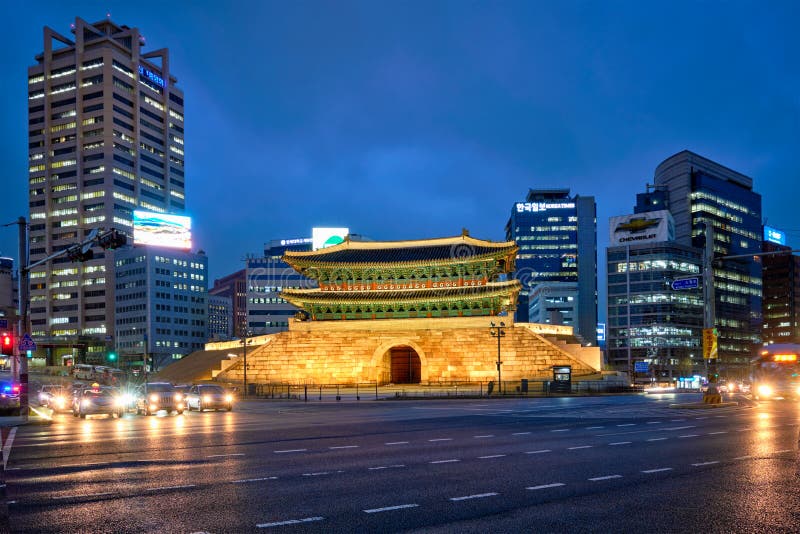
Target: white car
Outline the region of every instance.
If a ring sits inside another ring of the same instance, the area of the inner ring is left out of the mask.
[[[206,384],[192,386],[186,396],[186,404],[188,410],[197,410],[201,412],[207,409],[212,409],[216,410],[221,409],[231,411],[233,407],[234,399],[232,394],[228,393],[225,389],[218,385]]]

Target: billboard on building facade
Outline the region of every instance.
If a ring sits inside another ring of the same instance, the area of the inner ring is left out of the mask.
[[[171,215],[134,209],[133,216],[133,234],[134,244],[159,246],[169,248],[190,249],[192,245],[191,236],[191,219],[185,216]]]
[[[768,226],[764,226],[764,241],[765,241],[781,245],[786,245],[786,236],[785,232],[779,230]]]
[[[615,246],[666,241],[673,241],[675,236],[674,221],[671,213],[667,210],[656,211],[615,217],[610,217],[610,246]]]
[[[349,233],[349,228],[338,228],[316,227],[312,229],[312,249],[315,250],[335,245],[343,242]]]

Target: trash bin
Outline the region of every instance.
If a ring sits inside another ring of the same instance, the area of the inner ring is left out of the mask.
[[[529,386],[528,385],[528,379],[521,379],[521,383],[520,387],[521,393],[523,393],[527,394]]]

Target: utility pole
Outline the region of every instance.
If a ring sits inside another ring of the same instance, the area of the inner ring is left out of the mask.
[[[19,344],[29,329],[28,313],[29,299],[28,294],[30,286],[29,281],[28,253],[29,249],[28,242],[28,226],[25,217],[20,216],[17,221],[19,236],[19,255],[18,278],[19,287],[18,292],[20,313],[18,318],[17,353],[18,367],[20,387],[20,414],[27,421],[29,405],[29,388],[27,355],[23,354],[19,349]]]
[[[491,322],[490,332],[492,336],[497,338],[497,361],[496,363],[498,375],[498,392],[502,394],[501,365],[502,364],[501,357],[501,338],[506,335],[504,331],[506,327],[502,321],[497,325],[493,322]]]
[[[705,244],[703,258],[703,284],[704,306],[704,329],[715,329],[715,301],[713,267],[714,255],[713,232],[713,225],[709,222],[705,222]],[[716,379],[718,354],[710,354],[708,361],[708,387],[703,398],[703,403],[716,404],[721,403],[721,396],[717,388]]]
[[[243,390],[242,397],[245,398],[247,397],[247,352],[248,336],[248,332],[246,326],[245,326],[242,339],[243,347]]]

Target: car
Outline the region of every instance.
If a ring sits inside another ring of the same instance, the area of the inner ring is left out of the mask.
[[[69,411],[72,403],[72,396],[70,391],[62,385],[56,384],[50,384],[41,386],[39,393],[39,405],[51,408],[54,412],[63,411]]]
[[[187,410],[195,409],[201,412],[207,409],[224,409],[228,411],[232,411],[234,399],[232,395],[219,385],[206,384],[192,386],[186,397],[186,402]]]
[[[84,389],[76,396],[76,400],[73,404],[73,415],[76,417],[86,418],[87,415],[104,414],[114,417],[122,417],[124,411],[124,407],[122,397],[116,389],[95,383],[88,388]]]
[[[174,411],[181,415],[185,409],[184,397],[182,393],[176,389],[171,383],[165,382],[152,382],[142,385],[137,391],[135,405],[137,414],[152,415],[163,409],[168,413]]]
[[[8,415],[20,416],[20,385],[14,382],[8,381],[0,381],[0,411]]]

